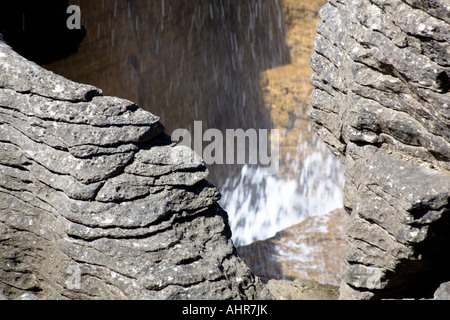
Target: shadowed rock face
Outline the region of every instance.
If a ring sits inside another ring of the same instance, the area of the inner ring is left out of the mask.
[[[346,255],[346,265],[339,294],[342,299],[413,298],[431,297],[441,283],[449,280],[450,231],[450,80],[450,4],[444,0],[430,2],[409,0],[357,0],[345,1],[331,0],[322,9],[315,42],[315,50],[310,59],[314,71],[310,81],[315,87],[311,96],[312,107],[309,114],[315,122],[315,129],[332,151],[345,165],[346,186],[344,204],[351,216],[347,231],[349,246]]]
[[[67,9],[70,4],[68,0],[49,0],[45,1],[23,0],[17,0],[15,1],[2,1],[0,4],[0,33],[8,44],[17,52],[28,59],[39,64],[47,64],[70,55],[78,51],[78,47],[86,34],[86,30],[82,27],[79,29],[69,29],[67,26],[67,20],[70,14],[67,14]]]
[[[226,213],[216,204],[220,197],[219,191],[205,180],[208,173],[201,159],[188,148],[174,146],[164,133],[158,117],[139,108],[133,102],[113,97],[104,97],[100,89],[70,81],[46,70],[20,56],[4,43],[0,42],[0,291],[12,299],[27,290],[44,299],[237,299],[269,298],[268,292],[238,256],[232,243]]]

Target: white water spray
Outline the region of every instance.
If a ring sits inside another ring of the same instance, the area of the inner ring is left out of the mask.
[[[244,245],[274,236],[276,232],[298,223],[310,216],[323,215],[337,208],[342,207],[342,190],[344,179],[342,173],[342,166],[318,139],[315,143],[315,150],[306,154],[296,179],[284,179],[274,176],[263,175],[258,167],[246,165],[242,168],[239,180],[227,179],[222,189],[222,198],[220,202],[221,206],[228,212],[230,225],[233,233],[233,240],[236,245]],[[301,148],[306,150],[307,142]]]

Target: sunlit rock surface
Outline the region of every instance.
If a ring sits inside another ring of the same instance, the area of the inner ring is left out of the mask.
[[[227,214],[217,203],[220,197],[218,190],[205,180],[208,172],[201,158],[188,148],[173,145],[169,136],[165,135],[158,117],[127,100],[105,96],[95,87],[73,82],[44,69],[18,55],[0,40],[0,293],[9,298],[16,298],[28,293],[42,299],[245,299],[270,298],[270,294],[239,257],[232,243]]]
[[[286,280],[270,280],[267,285],[268,290],[270,291],[276,300],[337,300],[339,296],[339,287],[328,284],[323,284],[312,280],[296,279],[292,281]]]
[[[316,131],[345,166],[344,205],[351,215],[347,231],[349,243],[345,258],[346,262],[340,293],[341,299],[430,298],[439,286],[450,279],[450,173],[450,44],[450,6],[448,1],[382,0],[330,0],[321,11],[311,62],[314,71],[310,81],[315,87],[312,93],[310,117],[314,120]]]

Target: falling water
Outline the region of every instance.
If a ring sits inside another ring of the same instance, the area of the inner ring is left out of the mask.
[[[237,245],[244,245],[274,236],[276,232],[298,223],[307,217],[325,214],[335,209],[342,207],[342,192],[343,180],[341,164],[329,153],[321,142],[316,139],[314,143],[314,150],[305,155],[303,162],[297,170],[298,176],[288,179],[264,174],[260,168],[247,165],[243,166],[238,178],[227,178],[222,189],[223,196],[220,203],[228,213],[234,241]],[[300,147],[301,151],[309,150],[306,140]]]
[[[228,213],[235,244],[242,245],[273,236],[275,232],[297,223],[310,216],[321,215],[342,206],[342,168],[311,130],[311,122],[307,120],[311,87],[307,81],[311,71],[308,64],[318,11],[326,0],[284,0],[272,1],[248,0],[192,1],[170,0],[153,1],[141,0],[129,1],[125,0],[107,1],[79,0],[86,36],[76,54],[46,67],[76,81],[95,85],[103,89],[105,94],[123,97],[136,102],[142,107],[161,117],[168,134],[178,128],[192,129],[194,121],[202,120],[206,128],[217,128],[223,132],[227,129],[277,129],[281,131],[280,152],[280,173],[270,176],[262,175],[260,167],[251,165],[215,165],[210,167],[210,181],[220,189],[222,196],[220,203]]]

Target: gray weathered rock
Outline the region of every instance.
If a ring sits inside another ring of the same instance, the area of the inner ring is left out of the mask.
[[[8,299],[4,294],[0,293],[0,301],[3,300],[43,300],[34,294],[30,292],[25,292],[15,297],[11,297],[11,299]]]
[[[337,300],[339,296],[339,287],[328,284],[323,284],[316,281],[304,279],[296,279],[292,281],[288,280],[269,280],[267,287],[270,292],[275,298],[277,300]]]
[[[434,297],[432,297],[436,300],[450,300],[450,282],[446,282],[441,284],[434,294]]]
[[[315,87],[311,96],[312,105],[309,114],[315,123],[315,129],[332,151],[345,165],[346,183],[344,193],[344,205],[352,217],[347,230],[349,245],[346,255],[347,265],[340,291],[340,299],[415,298],[430,298],[441,283],[450,279],[450,123],[450,8],[447,1],[434,1],[396,0],[329,0],[320,13],[322,21],[318,24],[314,50],[310,60],[313,71],[311,82]]]
[[[113,97],[103,97],[99,89],[71,81],[47,71],[19,56],[4,43],[0,43],[0,290],[10,299],[28,292],[45,299],[242,299],[269,298],[270,294],[239,257],[231,241],[227,215],[217,203],[220,197],[219,191],[205,180],[208,172],[202,160],[190,149],[173,145],[156,116],[139,108],[132,102]]]

